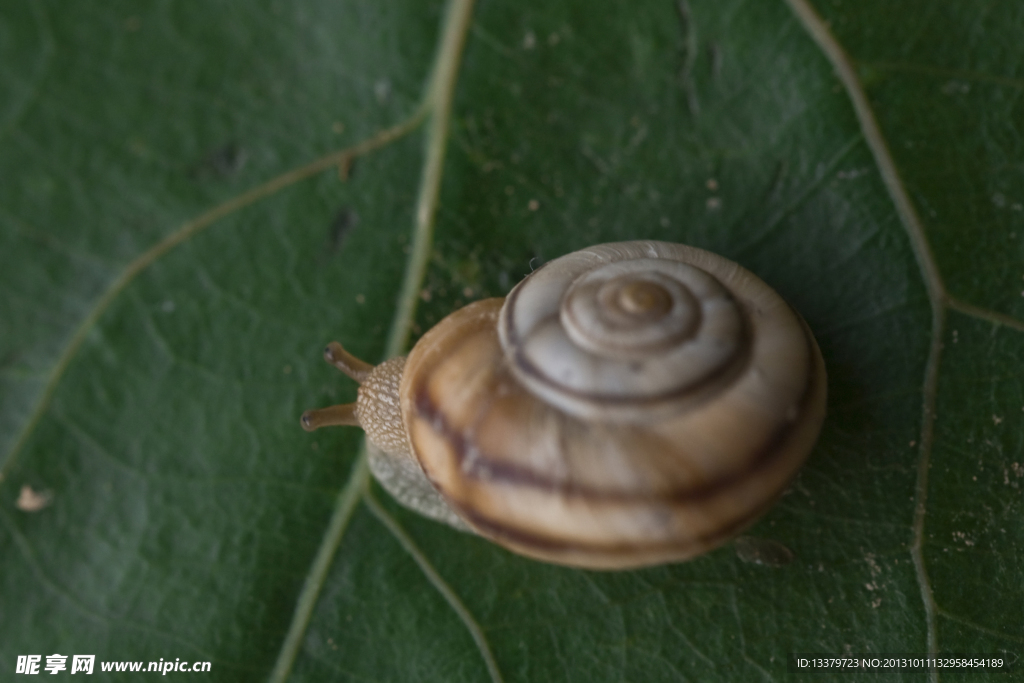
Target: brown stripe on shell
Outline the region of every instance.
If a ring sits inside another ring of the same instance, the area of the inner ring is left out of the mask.
[[[435,431],[451,445],[461,471],[467,476],[477,480],[529,487],[602,502],[624,503],[646,501],[675,503],[694,502],[720,495],[724,491],[760,474],[761,470],[771,463],[772,457],[785,442],[800,423],[817,382],[817,377],[813,338],[802,318],[794,311],[803,328],[805,338],[809,344],[807,381],[800,399],[796,416],[779,427],[749,461],[750,465],[730,476],[724,477],[700,487],[663,493],[610,491],[596,489],[569,482],[555,482],[527,469],[497,461],[475,446],[470,466],[466,466],[469,447],[466,437],[449,425],[442,412],[434,403],[425,384],[419,386],[415,399],[416,411]]]
[[[577,552],[593,556],[610,555],[637,556],[640,561],[628,565],[647,564],[645,557],[655,556],[678,559],[684,559],[720,544],[749,526],[775,503],[777,496],[768,500],[761,506],[750,511],[745,515],[715,527],[715,533],[677,538],[669,542],[636,544],[611,543],[605,544],[596,543],[572,542],[525,531],[520,528],[508,526],[483,515],[474,509],[449,501],[456,513],[484,536],[504,542],[516,547],[534,550],[536,554],[552,559],[556,556]],[[597,565],[586,563],[592,567]]]

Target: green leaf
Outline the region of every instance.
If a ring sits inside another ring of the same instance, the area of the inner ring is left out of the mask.
[[[294,681],[350,680],[537,681],[786,680],[789,652],[985,653],[1013,660],[1024,648],[1024,436],[1024,135],[1020,38],[1024,9],[1016,3],[957,2],[820,0],[821,20],[797,17],[804,0],[607,3],[480,2],[474,9],[452,102],[429,85],[436,53],[458,55],[458,32],[445,34],[442,2],[79,3],[13,0],[0,9],[0,679],[12,676],[21,654],[70,655],[96,655],[96,680],[128,680],[99,670],[101,661],[209,661],[216,681],[268,680],[276,665]],[[690,562],[630,572],[586,572],[537,563],[413,515],[363,481],[357,429],[302,432],[301,410],[353,399],[356,387],[319,359],[324,342],[337,338],[359,356],[376,362],[403,333],[416,293],[415,336],[470,299],[504,295],[532,266],[588,244],[635,238],[665,239],[712,249],[756,271],[799,309],[819,339],[829,371],[829,417],[813,456],[788,493],[748,534],[789,548],[792,562],[756,564],[731,544]],[[423,169],[443,169],[433,237],[415,207],[433,204]],[[424,151],[445,140],[441,123],[450,121],[444,163]],[[430,255],[422,286],[407,260]],[[329,157],[369,139],[374,150]],[[845,63],[856,83],[836,76]]]

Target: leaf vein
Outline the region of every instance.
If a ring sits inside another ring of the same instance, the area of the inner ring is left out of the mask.
[[[411,538],[398,523],[376,500],[368,490],[363,495],[363,501],[372,513],[387,529],[407,553],[411,556],[432,586],[437,590],[463,623],[473,639],[487,667],[492,683],[499,683],[503,680],[483,630],[458,596],[437,571]]]
[[[831,64],[848,95],[866,141],[909,240],[928,294],[932,312],[931,338],[923,378],[919,455],[913,518],[911,552],[925,613],[928,653],[935,656],[938,652],[936,613],[937,607],[925,564],[924,549],[928,486],[928,479],[934,435],[935,410],[948,296],[921,221],[907,192],[856,72],[853,62],[808,0],[786,0],[791,9]],[[933,669],[930,680],[937,683],[939,674]]]
[[[293,169],[226,201],[185,223],[130,262],[118,276],[112,280],[81,321],[67,342],[57,360],[47,373],[44,387],[12,447],[0,463],[0,479],[8,472],[49,407],[56,389],[89,333],[112,304],[136,277],[169,252],[224,217],[274,194],[282,189],[386,145],[416,128],[426,115],[427,109],[423,105],[406,120],[350,147],[326,155],[306,165]]]
[[[405,122],[389,130],[395,132],[385,141],[390,141],[410,131],[429,116],[426,133],[426,150],[414,216],[413,240],[385,352],[387,358],[398,355],[404,348],[411,328],[431,249],[455,86],[465,40],[470,27],[474,0],[451,0],[447,7],[439,45],[425,95],[416,113]],[[353,472],[339,497],[335,510],[300,594],[292,621],[269,680],[273,683],[284,683],[289,676],[328,570],[344,535],[355,504],[367,489],[370,477],[365,446],[353,467]],[[355,155],[350,153],[337,159],[336,164],[350,161]],[[370,146],[377,137],[365,142],[368,151],[385,142]]]
[[[1008,315],[986,308],[975,306],[950,295],[947,302],[950,309],[971,317],[989,322],[997,326],[1004,326],[1019,332],[1024,332],[1024,321],[1019,320]]]

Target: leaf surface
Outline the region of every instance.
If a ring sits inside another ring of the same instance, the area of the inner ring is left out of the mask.
[[[1022,491],[1024,480],[1024,192],[1020,64],[1024,10],[1013,3],[957,2],[820,1],[815,7],[850,60],[921,226],[926,250],[914,242],[833,65],[786,4],[740,0],[609,4],[481,2],[475,9],[458,78],[431,258],[413,328],[416,336],[467,300],[503,295],[536,265],[588,244],[645,237],[687,243],[721,253],[758,273],[800,311],[819,339],[829,372],[829,415],[819,445],[792,488],[748,535],[784,545],[795,558],[782,566],[751,564],[731,544],[688,563],[614,574],[572,570],[533,562],[406,512],[373,486],[380,508],[358,503],[305,626],[290,680],[488,680],[488,655],[505,681],[786,680],[790,652],[961,652],[1008,657],[1024,649]],[[214,681],[266,680],[275,664],[361,442],[355,429],[301,432],[297,417],[305,408],[352,400],[356,386],[319,360],[323,343],[336,338],[367,361],[382,358],[406,264],[423,160],[423,128],[355,160],[344,179],[331,169],[234,209],[151,259],[152,248],[207,212],[286,172],[408,119],[421,101],[441,34],[440,2],[113,3],[102,7],[18,0],[0,7],[0,628],[0,671],[13,672],[19,654],[95,654],[98,661],[210,660]],[[478,629],[476,639],[444,590],[450,588]],[[125,680],[97,670],[97,680]]]

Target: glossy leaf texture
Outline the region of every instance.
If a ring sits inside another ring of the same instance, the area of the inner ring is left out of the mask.
[[[784,1],[743,0],[621,3],[480,1],[475,9],[458,78],[430,263],[413,328],[417,335],[470,299],[503,295],[534,266],[589,243],[645,238],[683,242],[724,254],[759,274],[799,309],[819,340],[829,371],[829,418],[809,463],[781,501],[747,535],[786,561],[760,563],[732,544],[688,563],[628,572],[589,572],[539,564],[406,512],[373,485],[380,508],[357,504],[305,629],[289,680],[587,681],[786,680],[788,652],[960,652],[1015,658],[1024,648],[1024,170],[1023,6],[1008,2],[818,0],[814,6],[851,62],[923,231],[916,243],[833,65]],[[441,34],[443,2],[74,3],[15,0],[0,7],[0,670],[7,681],[22,654],[94,654],[98,661],[211,661],[210,681],[267,680],[292,626],[296,603],[360,448],[357,429],[302,432],[301,410],[353,399],[356,386],[321,361],[321,348],[332,338],[374,363],[384,352],[408,255],[425,143],[422,127],[338,170],[332,168],[233,210],[150,260],[151,249],[198,217],[275,177],[409,119],[422,99]],[[98,666],[95,680],[127,680]],[[460,617],[444,586],[466,607]]]

